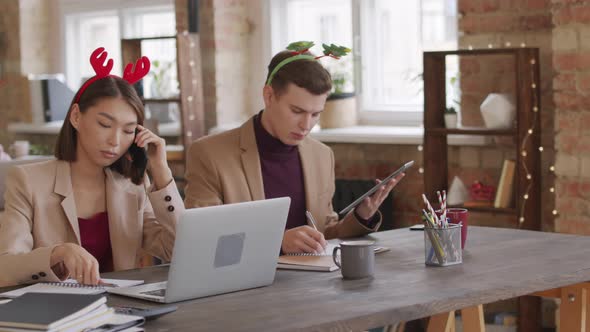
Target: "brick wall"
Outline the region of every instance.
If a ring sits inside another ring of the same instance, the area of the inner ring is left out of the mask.
[[[555,74],[553,67],[553,43],[556,37],[553,31],[551,4],[550,0],[523,0],[519,1],[503,0],[457,0],[460,14],[459,29],[463,33],[459,40],[459,48],[488,48],[519,47],[524,44],[529,47],[539,47],[540,54],[541,81],[539,85],[541,89],[541,143],[544,148],[541,167],[543,191],[541,197],[543,203],[542,218],[542,228],[551,232],[554,228],[552,210],[554,209],[555,195],[547,189],[553,185],[554,177],[549,167],[555,163],[554,138],[554,125],[553,78]],[[490,92],[514,93],[513,58],[505,56],[487,56],[485,57],[464,57],[460,60],[462,101],[462,116],[466,125],[482,125],[483,121],[478,107]],[[515,143],[510,141],[500,141],[504,155],[515,148]],[[501,171],[499,165],[496,173]],[[490,160],[494,158],[485,157]]]
[[[20,18],[21,22],[20,26],[21,46],[21,72],[23,75],[32,74],[47,74],[63,72],[60,55],[61,51],[59,45],[64,45],[61,41],[62,37],[59,20],[59,0],[47,0],[43,1],[35,0],[20,0]]]
[[[199,20],[200,42],[202,59],[204,100],[207,130],[218,125],[242,122],[255,112],[250,110],[251,80],[251,37],[255,28],[251,18],[252,6],[256,7],[261,5],[261,1],[233,0],[206,0],[199,2]],[[187,0],[176,0],[177,31],[184,31],[188,25],[186,17]]]
[[[58,0],[39,1],[35,0],[2,0],[0,6],[0,143],[6,148],[15,137],[6,131],[7,123],[14,122],[31,121],[27,74],[42,74],[62,72],[60,60],[61,49],[55,45],[60,45],[61,34],[58,19]]]
[[[590,1],[576,1],[552,0],[552,8],[554,28],[553,41],[553,64],[556,74],[554,80],[555,121],[556,177],[556,208],[559,213],[555,223],[556,231],[565,233],[590,234],[590,131],[588,131],[590,122]]]
[[[26,86],[26,82],[21,75],[21,54],[19,8],[19,0],[6,0],[0,2],[0,106],[0,143],[6,148],[13,138],[6,131],[7,123],[14,121],[28,120],[27,114],[20,112],[20,108],[26,101],[23,90]]]

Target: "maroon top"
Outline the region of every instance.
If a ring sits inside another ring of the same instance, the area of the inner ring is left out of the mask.
[[[286,145],[266,131],[262,125],[261,121],[262,111],[254,119],[254,130],[259,154],[265,197],[267,199],[287,196],[291,198],[291,202],[286,226],[286,230],[300,226],[307,225],[305,213],[306,209],[303,175],[300,158],[297,146]]]
[[[287,196],[291,198],[291,203],[287,220],[286,229],[294,228],[299,226],[308,225],[305,214],[306,209],[305,196],[305,189],[303,179],[303,173],[298,148],[297,146],[286,145],[266,131],[261,122],[262,110],[254,118],[254,130],[260,159],[264,190],[266,199]],[[354,213],[356,218],[365,226],[373,229],[379,220],[377,213],[368,219],[364,219],[359,216],[355,208]]]
[[[109,228],[108,212],[101,212],[87,219],[82,218],[78,218],[80,233],[80,238],[82,247],[95,257],[99,264],[99,273],[114,271],[112,253]]]

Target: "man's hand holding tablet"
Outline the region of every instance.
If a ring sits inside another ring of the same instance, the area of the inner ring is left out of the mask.
[[[371,218],[386,197],[393,188],[405,174],[405,171],[414,164],[414,161],[409,161],[397,170],[381,181],[377,180],[377,184],[372,188],[341,211],[338,213],[342,216],[358,206],[356,213],[361,217],[365,219]]]

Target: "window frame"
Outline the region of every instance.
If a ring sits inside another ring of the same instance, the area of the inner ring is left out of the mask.
[[[80,30],[81,21],[86,18],[104,16],[106,15],[117,16],[119,21],[119,39],[126,38],[125,33],[125,20],[132,16],[131,11],[134,14],[141,13],[156,12],[163,9],[168,9],[175,13],[174,0],[127,0],[123,2],[116,0],[89,1],[85,0],[60,0],[59,4],[60,12],[60,17],[62,18],[61,33],[64,45],[65,53],[62,59],[62,64],[68,85],[75,91],[79,88],[79,82],[82,77],[82,71],[78,66],[79,62],[76,59],[88,58],[88,54],[80,54],[80,43],[81,37],[76,35]],[[117,68],[121,68],[123,64],[119,64]],[[109,52],[115,52],[115,49]]]
[[[362,109],[364,95],[363,91],[362,62],[363,61],[362,46],[363,40],[368,40],[367,31],[363,31],[362,21],[366,20],[367,10],[362,8],[364,6],[368,7],[370,1],[364,0],[349,0],[351,3],[353,52],[352,53],[353,61],[355,90],[357,98],[359,125],[396,126],[423,126],[423,104],[409,105],[401,105],[395,106],[400,110],[385,110],[377,106],[370,109]],[[286,31],[285,24],[280,24],[287,15],[285,0],[267,0],[267,4],[270,14],[270,20],[271,34],[270,39],[271,49],[277,49],[277,47],[283,47],[290,41],[286,40]]]

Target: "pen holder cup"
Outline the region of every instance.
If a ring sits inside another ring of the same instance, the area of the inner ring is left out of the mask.
[[[425,227],[424,230],[425,256],[425,264],[431,266],[448,266],[462,263],[461,236],[461,224],[450,224],[448,228],[439,228]]]

